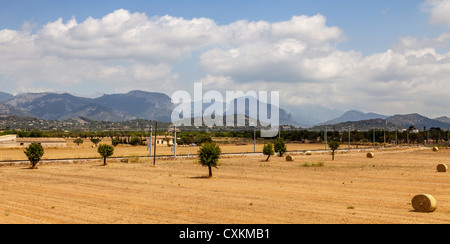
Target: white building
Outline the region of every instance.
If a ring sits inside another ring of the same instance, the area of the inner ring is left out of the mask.
[[[63,138],[19,138],[18,139],[16,135],[9,135],[5,136],[0,136],[0,148],[10,148],[23,147],[27,147],[33,143],[37,143],[42,145],[44,147],[66,147],[67,143],[65,139]]]
[[[175,137],[169,136],[157,136],[156,141],[156,145],[159,146],[173,146],[174,142],[173,138]],[[149,143],[148,139],[146,140],[145,140],[147,145],[149,145]],[[151,139],[154,140],[154,137]],[[154,143],[154,141],[151,142]]]
[[[10,148],[17,147],[17,136],[15,135],[7,135],[5,136],[0,136],[0,148]]]

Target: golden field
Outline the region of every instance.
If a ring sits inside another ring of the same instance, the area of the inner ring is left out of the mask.
[[[97,152],[97,148],[93,148],[93,143],[85,141],[82,145],[78,146],[73,143],[72,140],[67,140],[68,147],[56,148],[45,148],[45,153],[42,159],[69,159],[92,158],[96,158],[100,157]],[[139,146],[133,147],[129,145],[120,145],[115,148],[114,157],[149,156],[149,151],[147,150],[147,146]],[[24,148],[5,149],[0,148],[0,161],[27,160],[27,159],[23,152]],[[245,145],[227,144],[221,145],[222,153],[243,153],[254,152],[254,145],[249,143]],[[293,144],[287,144],[288,151],[307,150],[321,150],[326,148],[324,144]],[[199,147],[188,147],[177,146],[177,155],[196,155]],[[157,146],[157,156],[170,156],[174,154],[172,151],[172,147],[164,146]],[[256,144],[256,152],[262,152],[264,144]],[[100,144],[102,143],[111,145],[111,139],[104,139]]]
[[[369,160],[364,152],[338,153],[334,162],[329,154],[295,155],[295,162],[286,162],[284,158],[272,157],[268,163],[264,157],[236,157],[222,158],[220,168],[213,170],[214,177],[210,179],[204,177],[208,170],[198,165],[194,159],[158,160],[155,168],[152,162],[141,160],[137,163],[127,164],[112,160],[108,166],[101,166],[102,162],[40,165],[37,171],[23,165],[0,167],[0,223],[150,223],[235,224],[345,224],[358,223],[367,224],[390,223],[450,223],[450,173],[437,173],[436,166],[440,163],[446,163],[450,155],[450,150],[442,149],[438,152],[427,149],[394,150],[375,151],[375,158]],[[431,194],[437,199],[438,207],[434,213],[419,213],[412,211],[411,200],[414,196],[423,193]]]

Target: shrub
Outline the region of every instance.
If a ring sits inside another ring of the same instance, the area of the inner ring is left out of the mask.
[[[130,144],[133,146],[137,146],[143,143],[142,142],[142,141],[140,137],[132,137],[129,143]]]
[[[92,138],[90,139],[93,144],[97,147],[98,143],[102,140],[98,138]]]
[[[209,143],[204,143],[201,147],[198,152],[199,164],[200,164],[205,167],[208,167],[209,171],[209,176],[211,179],[212,175],[212,167],[217,168],[218,168],[219,164],[219,159],[221,154],[221,150],[219,146],[212,142],[207,142]]]
[[[79,146],[81,143],[82,145],[84,141],[83,140],[83,139],[79,138],[76,139],[72,141]]]
[[[329,144],[329,146],[332,151],[332,159],[334,162],[334,158],[335,152],[340,146],[340,142],[338,141],[329,141],[328,146]]]
[[[106,159],[114,154],[114,147],[110,145],[107,145],[103,144],[98,147],[98,152],[104,159],[104,165],[106,166],[107,164]]]
[[[265,144],[263,148],[263,154],[268,156],[266,160],[267,161],[269,161],[269,158],[275,153],[274,150],[273,144],[269,143],[267,144]]]
[[[287,151],[286,144],[285,146],[285,142],[282,138],[279,138],[275,139],[274,143],[274,147],[275,153],[276,151],[279,155],[279,157],[282,157],[284,153],[288,152]]]
[[[25,155],[27,156],[32,165],[31,167],[32,169],[36,169],[37,168],[36,166],[41,159],[44,154],[44,151],[43,146],[37,143],[34,143],[32,144],[24,150]]]
[[[115,147],[119,145],[119,144],[123,142],[117,137],[115,138],[113,138],[112,141],[112,145]]]

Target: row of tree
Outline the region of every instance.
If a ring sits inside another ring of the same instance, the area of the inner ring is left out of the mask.
[[[203,144],[198,153],[199,164],[209,168],[209,177],[212,177],[212,169],[213,167],[217,168],[219,165],[219,159],[221,154],[221,150],[219,146],[213,142],[209,142]],[[29,147],[25,148],[24,153],[30,161],[31,165],[31,169],[37,169],[37,165],[41,160],[44,154],[44,149],[42,145],[38,143],[32,143]],[[114,152],[114,148],[112,145],[100,144],[97,151],[103,159],[103,165],[106,166],[107,164],[107,158],[113,156]]]
[[[145,145],[145,143],[143,139],[135,136],[136,137],[126,138],[128,137],[122,138],[116,137],[112,139],[112,145],[115,147],[120,144],[129,144],[133,146],[144,145]],[[90,140],[97,148],[98,143],[100,143],[102,139],[98,138],[90,138]],[[73,143],[77,144],[78,146],[84,143],[84,140],[81,138],[77,138],[73,140]]]
[[[382,131],[384,130],[358,131],[354,130],[350,132],[350,139],[352,143],[358,142],[365,143],[374,142],[381,143],[385,142],[390,143],[396,141],[404,144],[408,142],[413,143],[427,143],[450,142],[450,132],[442,130],[439,128],[430,128],[432,129],[421,131],[418,133],[410,133],[407,131]],[[138,145],[144,142],[144,138],[149,138],[149,132],[141,131],[118,131],[96,132],[82,132],[42,131],[38,130],[24,131],[11,130],[0,133],[0,135],[15,134],[22,138],[27,137],[48,137],[89,139],[90,138],[110,138],[117,143],[134,144]],[[252,140],[255,135],[255,131],[241,131],[219,132],[189,132],[179,132],[177,136],[180,139],[176,142],[181,145],[197,144],[199,145],[207,142],[211,142],[213,137],[245,138]],[[279,136],[288,142],[303,142],[307,140],[311,142],[322,142],[327,138],[335,138],[339,141],[348,141],[349,132],[340,132],[328,131],[325,135],[325,131],[294,130],[296,131],[282,131]],[[173,133],[165,131],[158,131],[157,136],[173,135]],[[260,139],[260,131],[256,131],[256,137]],[[261,138],[261,140],[273,140],[269,139]]]
[[[219,166],[219,162],[220,156],[222,152],[220,148],[216,143],[212,142],[207,142],[202,144],[197,154],[199,162],[203,167],[208,167],[209,173],[209,177],[212,177],[212,167],[216,168]],[[264,155],[268,156],[266,160],[267,162],[271,156],[277,152],[281,158],[287,151],[286,143],[283,138],[276,138],[273,143],[268,143],[264,145],[263,151]],[[44,149],[41,144],[33,143],[23,151],[28,158],[31,163],[31,168],[35,170],[38,163],[39,163],[44,154]],[[98,148],[97,152],[102,156],[104,163],[103,165],[107,166],[107,158],[113,156],[114,152],[114,147],[111,145],[101,144]],[[328,144],[332,152],[333,161],[335,152],[340,146],[340,142],[332,140]],[[92,143],[99,142],[99,141],[96,141]]]
[[[287,150],[287,148],[284,139],[280,138],[276,138],[278,139],[275,139],[273,145],[272,143],[268,143],[264,145],[263,150],[263,154],[267,156],[268,156],[266,160],[267,161],[269,161],[270,157],[274,155],[275,153],[275,152],[279,154],[279,157],[282,157],[285,152],[286,154]]]
[[[263,150],[263,154],[267,156],[268,156],[266,160],[267,161],[269,161],[270,157],[274,155],[276,151],[279,155],[279,157],[281,157],[287,152],[287,148],[284,139],[280,138],[276,138],[278,139],[275,139],[273,145],[272,143],[268,143],[264,145]],[[327,143],[329,147],[332,152],[332,160],[334,160],[335,151],[340,148],[340,142],[335,140],[332,140]]]
[[[34,143],[24,149],[24,153],[30,161],[32,169],[36,169],[38,164],[41,160],[44,154],[44,149],[42,145],[38,143]],[[104,161],[104,165],[108,165],[106,159],[114,154],[114,147],[110,145],[107,145],[103,144],[99,146],[98,147],[98,153],[103,157]]]

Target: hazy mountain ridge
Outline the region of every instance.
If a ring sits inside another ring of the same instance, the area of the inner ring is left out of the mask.
[[[244,115],[245,120],[247,125],[250,120],[254,123],[262,122],[269,123],[272,121],[268,118],[262,118],[259,113],[260,109],[260,105],[267,106],[267,115],[270,117],[272,109],[279,109],[279,119],[280,125],[288,125],[299,126],[299,122],[295,121],[292,114],[281,108],[269,105],[258,100],[255,101],[256,105],[255,111],[257,118],[252,117],[250,112],[251,108],[248,102],[246,102],[245,109],[242,111],[237,108],[237,104],[239,104],[238,99],[235,99],[229,103],[225,102],[221,102],[215,101],[215,105],[219,104],[223,109],[223,115],[218,115],[224,123],[224,125],[226,121],[234,121],[237,125],[236,116],[230,116],[230,114],[233,114],[233,109],[234,107],[234,115]],[[190,103],[191,111],[191,118],[185,119],[180,118],[179,123],[192,124],[193,118],[201,118],[197,111],[194,111],[194,103]],[[202,114],[204,117],[203,119],[210,117],[216,118],[216,114],[211,114],[212,111],[206,111],[209,107],[213,105],[212,103],[206,103],[202,105]],[[176,107],[180,106],[180,108],[186,106],[190,106],[187,104],[177,104]],[[235,105],[232,108],[231,104]]]
[[[310,130],[317,131],[325,131],[326,128],[329,131],[336,129],[338,131],[348,131],[349,129],[352,131],[356,130],[361,131],[367,131],[375,129],[386,130],[390,131],[391,130],[402,129],[401,127],[395,124],[385,121],[387,120],[381,119],[370,119],[368,120],[352,121],[342,122],[334,124],[320,125],[314,127]]]
[[[316,130],[324,130],[325,127],[330,128],[334,128],[335,125],[338,130],[348,130],[349,126],[355,130],[362,130],[383,129],[388,130],[403,129],[407,129],[412,126],[413,126],[421,130],[433,128],[450,129],[450,123],[444,122],[446,117],[440,117],[440,120],[429,118],[416,113],[415,114],[397,115],[391,116],[384,119],[379,118],[377,119],[362,120],[348,121],[336,123],[328,123],[321,125],[316,126],[311,129]]]
[[[99,98],[93,99],[93,102],[103,106],[108,107],[121,112],[138,118],[162,121],[163,122],[170,122],[173,108],[173,105],[170,97],[165,94],[161,93],[148,92],[140,91],[132,91],[126,94],[119,94],[105,95]]]
[[[172,104],[171,98],[165,94],[161,93],[138,91],[132,91],[125,94],[116,94],[106,95],[96,98],[87,98],[79,97],[66,93],[59,94],[55,93],[26,93],[15,96],[4,102],[9,109],[4,108],[1,114],[5,116],[8,115],[25,116],[26,115],[47,120],[63,120],[84,117],[92,120],[101,121],[121,121],[132,120],[138,118],[142,119],[155,120],[163,122],[170,122],[174,104]],[[284,109],[280,109],[280,121],[284,124],[288,124],[297,125],[293,118],[293,114],[287,113]],[[248,114],[248,108],[245,113]],[[271,107],[269,106],[269,114]],[[205,104],[204,108],[208,107]]]
[[[446,123],[441,121],[429,118],[416,113],[415,114],[401,115],[395,115],[388,118],[387,121],[394,124],[401,126],[404,128],[409,128],[410,126],[414,126],[418,128],[419,130],[423,130],[424,128],[429,129],[433,127],[437,128],[446,129],[450,129],[450,123]]]
[[[302,127],[308,128],[317,125],[321,124],[325,121],[328,121],[340,116],[345,112],[343,111],[332,109],[319,105],[313,105],[303,105],[297,106],[293,105],[284,107],[288,113],[292,114],[292,119],[298,124]]]
[[[11,116],[30,117],[36,117],[22,110],[10,105],[0,103],[0,117],[3,116]]]
[[[14,97],[13,95],[8,93],[0,92],[0,102],[3,102],[13,98]]]
[[[0,92],[0,117],[10,116],[33,117],[49,120],[60,120],[75,119],[81,117],[96,121],[104,121],[119,122],[137,119],[156,120],[162,122],[170,122],[174,105],[168,95],[162,93],[148,92],[136,90],[123,94],[114,94],[106,95],[96,98],[87,98],[75,96],[68,93],[27,93],[14,96],[10,94]],[[403,129],[414,126],[421,130],[427,128],[438,127],[442,129],[450,129],[450,118],[445,116],[433,119],[417,114],[397,115],[389,116],[373,113],[367,113],[351,110],[346,112],[341,116],[316,125],[311,129],[326,128],[323,126],[337,125],[348,129],[349,125],[356,129],[361,130],[379,128]],[[299,109],[301,116],[295,112],[294,107],[290,107],[290,113],[280,107],[280,125],[289,125],[298,126],[302,125],[299,119],[308,117],[312,111]],[[317,105],[324,114],[311,116],[311,121],[317,121],[321,118],[326,118],[339,112]],[[250,108],[246,107],[245,112],[248,117]],[[268,105],[268,115],[272,107]],[[208,104],[204,104],[203,109],[207,108]]]
[[[66,93],[59,94],[55,93],[30,93],[20,94],[4,101],[3,109],[0,110],[0,115],[7,116],[17,116],[36,117],[47,120],[62,120],[83,117],[98,121],[123,121],[132,120],[138,118],[153,120],[158,120],[162,122],[169,122],[171,111],[173,107],[170,97],[161,93],[153,93],[141,91],[135,91],[125,94],[119,94],[105,95],[95,99],[79,97]]]
[[[67,115],[80,108],[90,103],[90,99],[86,98],[76,97],[67,93],[62,94],[50,93],[29,93],[25,94],[20,94],[9,100],[4,103],[6,104],[21,109],[28,113],[40,118],[47,120],[58,120],[62,117]]]
[[[436,120],[441,122],[448,123],[450,124],[450,118],[446,116],[442,116],[442,117],[435,118],[434,120]]]
[[[117,122],[128,121],[137,119],[137,117],[128,114],[97,104],[88,104],[67,115],[60,117],[59,120],[65,120],[81,118],[86,118],[90,120],[99,121],[104,121]]]
[[[364,113],[359,111],[351,110],[346,112],[341,116],[339,117],[323,123],[321,123],[325,125],[328,124],[334,124],[347,122],[352,121],[362,121],[376,119],[385,119],[389,117],[384,115],[373,113]]]

